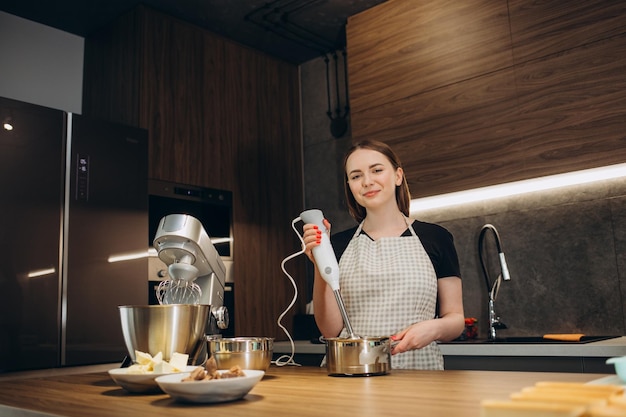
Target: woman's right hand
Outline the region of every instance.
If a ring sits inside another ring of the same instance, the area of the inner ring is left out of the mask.
[[[312,262],[314,262],[314,258],[312,253],[312,249],[320,244],[322,236],[322,232],[318,226],[314,224],[305,224],[303,227],[303,240],[305,245],[304,249],[307,256]],[[330,228],[331,226],[327,219],[324,219],[323,221],[326,228],[330,238]]]

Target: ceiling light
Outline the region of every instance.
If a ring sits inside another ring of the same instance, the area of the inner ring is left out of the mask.
[[[503,184],[496,185],[428,197],[413,199],[411,203],[411,214],[432,209],[452,206],[534,192],[593,182],[595,181],[626,177],[626,163],[578,171]]]
[[[147,251],[143,251],[123,253],[110,255],[107,259],[107,262],[110,263],[120,262],[139,259],[158,256],[158,252],[153,247],[149,247]],[[231,242],[233,238],[211,238],[210,240],[214,245],[222,243]]]

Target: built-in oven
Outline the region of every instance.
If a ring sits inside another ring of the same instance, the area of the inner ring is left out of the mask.
[[[155,180],[149,180],[149,244],[152,248],[152,243],[161,219],[168,214],[188,214],[198,219],[202,224],[226,266],[226,282],[224,296],[224,306],[228,309],[230,325],[222,333],[225,337],[234,336],[235,307],[234,302],[233,257],[232,210],[232,192],[228,191]],[[148,294],[150,304],[158,304],[156,289],[161,281],[167,277],[167,265],[158,258],[156,251],[152,250],[149,259]]]

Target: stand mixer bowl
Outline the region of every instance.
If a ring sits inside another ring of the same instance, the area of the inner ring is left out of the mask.
[[[203,359],[199,357],[203,351],[206,355],[205,344],[205,331],[212,306],[199,304],[193,305],[171,304],[169,305],[133,305],[119,306],[122,331],[129,356],[136,363],[135,350],[150,354],[154,356],[161,351],[164,360],[169,361],[173,353],[189,354],[189,364],[196,364]]]

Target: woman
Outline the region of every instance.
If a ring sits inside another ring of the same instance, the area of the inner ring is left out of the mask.
[[[392,369],[443,369],[443,358],[436,342],[453,340],[461,334],[464,328],[462,289],[458,259],[451,234],[441,226],[409,219],[410,194],[404,172],[398,158],[388,145],[381,142],[365,141],[354,145],[344,157],[345,192],[350,214],[360,225],[330,237],[339,263],[341,291],[354,332],[362,336],[390,336],[395,345],[392,350]],[[315,268],[313,299],[315,319],[323,337],[346,336],[341,315],[333,292]],[[303,234],[307,256],[313,261],[312,248],[320,243],[322,233],[315,225],[305,224]],[[330,231],[330,223],[324,219],[326,227]]]

